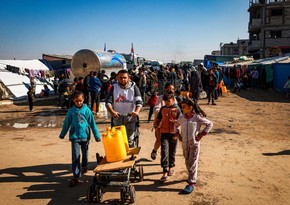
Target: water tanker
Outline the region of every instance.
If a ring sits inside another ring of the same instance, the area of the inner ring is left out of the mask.
[[[126,63],[126,59],[121,54],[108,52],[100,51],[95,52],[88,49],[82,49],[75,53],[73,57],[72,58],[71,65],[73,74],[78,77],[84,77],[90,73],[90,71],[95,71],[99,72],[101,70],[105,70],[107,75],[110,76],[111,71],[112,72],[117,72],[122,69],[127,69]]]

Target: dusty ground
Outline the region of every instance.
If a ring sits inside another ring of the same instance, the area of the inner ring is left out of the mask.
[[[144,166],[145,177],[143,182],[133,183],[137,192],[137,204],[186,204],[190,205],[195,204],[207,205],[212,204],[254,204],[289,204],[290,195],[290,100],[283,99],[283,95],[272,91],[252,90],[235,93],[228,93],[217,102],[217,106],[206,105],[206,101],[202,100],[200,104],[214,124],[212,132],[202,140],[199,173],[199,179],[195,192],[189,195],[183,195],[179,193],[186,185],[185,180],[187,176],[180,143],[178,147],[176,159],[176,174],[167,182],[163,184],[159,182],[162,170],[159,164],[160,153],[155,161],[151,161],[150,154],[154,141],[154,137],[150,130],[152,125],[145,121],[149,109],[145,109],[141,115],[141,150],[138,163]],[[95,166],[95,152],[104,153],[102,143],[91,142],[89,151],[90,167],[90,172],[81,178],[84,182],[73,188],[68,187],[68,181],[71,176],[70,165],[71,157],[70,144],[67,138],[61,141],[58,137],[65,112],[60,110],[51,99],[48,103],[38,102],[33,113],[27,111],[27,105],[0,105],[0,136],[1,140],[0,155],[1,162],[0,167],[0,204],[86,204],[86,190],[92,184],[93,174],[92,170]],[[118,188],[105,189],[103,204],[120,204],[120,196]],[[103,132],[109,124],[98,119],[99,130]],[[26,128],[13,128],[15,127],[28,127]]]

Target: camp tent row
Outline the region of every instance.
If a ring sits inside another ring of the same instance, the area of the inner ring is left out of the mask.
[[[53,90],[51,83],[46,80],[43,76],[44,75],[49,72],[52,68],[47,65],[40,60],[0,60],[0,99],[11,99],[15,100],[25,98],[27,95],[28,88],[26,87],[30,85],[30,76],[36,76],[36,93],[40,93],[43,88],[44,82],[48,85],[50,90]]]
[[[288,76],[290,76],[290,54],[289,54],[282,57],[280,56],[262,59],[256,60],[244,61],[240,61],[232,63],[221,63],[218,65],[224,69],[228,69],[233,68],[235,64],[237,67],[251,70],[255,68],[259,71],[260,84],[268,86],[270,85],[270,86],[279,91],[284,91],[284,85],[287,80]],[[229,86],[230,79],[228,79],[225,75],[224,80],[227,86],[228,84]]]

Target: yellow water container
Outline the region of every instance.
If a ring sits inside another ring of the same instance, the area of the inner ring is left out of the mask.
[[[106,157],[107,162],[111,162],[120,161],[126,158],[127,154],[123,137],[122,132],[120,129],[116,129],[112,128],[113,129],[107,129],[107,133],[102,134],[102,139],[104,146]]]
[[[222,86],[222,94],[227,93],[227,89],[226,86]]]
[[[128,139],[125,125],[120,125],[122,126],[118,126],[112,127],[117,130],[121,130],[124,141],[125,146],[127,153],[129,150]]]

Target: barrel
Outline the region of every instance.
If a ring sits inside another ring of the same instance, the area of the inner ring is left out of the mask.
[[[107,75],[110,76],[111,71],[112,72],[117,72],[122,69],[127,69],[126,61],[123,55],[116,53],[100,51],[95,52],[91,50],[87,49],[83,49],[78,51],[73,55],[71,63],[72,71],[75,76],[80,77],[84,77],[88,75],[91,71],[95,71],[99,72],[101,70],[105,70]]]

